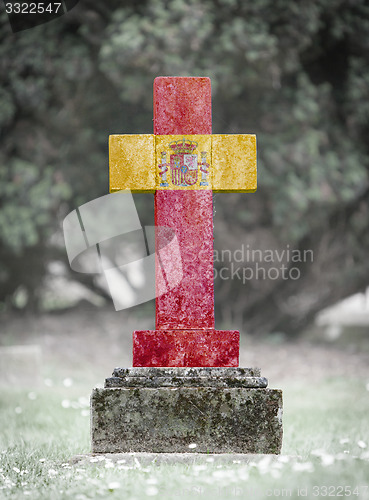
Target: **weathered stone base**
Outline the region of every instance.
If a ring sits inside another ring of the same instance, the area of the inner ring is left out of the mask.
[[[278,390],[266,389],[266,379],[262,377],[257,369],[234,368],[134,368],[132,369],[115,369],[113,378],[107,379],[105,388],[94,390],[91,397],[91,422],[92,452],[97,453],[142,452],[161,453],[259,453],[280,454],[282,442],[282,391]],[[199,386],[193,386],[195,378],[199,381]],[[165,386],[160,386],[158,379],[163,380]],[[143,374],[147,374],[147,383],[145,383]]]

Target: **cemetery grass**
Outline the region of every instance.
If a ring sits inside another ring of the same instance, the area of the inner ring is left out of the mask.
[[[74,385],[70,387],[61,386],[30,391],[2,390],[0,400],[0,498],[71,499],[81,500],[90,498],[133,499],[155,497],[162,499],[181,498],[222,498],[243,497],[253,498],[284,497],[297,498],[301,497],[342,496],[361,499],[368,498],[369,432],[368,425],[369,405],[368,390],[363,380],[334,377],[309,385],[297,382],[283,385],[285,410],[284,417],[284,443],[281,457],[256,457],[247,464],[234,462],[231,455],[228,464],[221,464],[216,458],[204,456],[201,461],[195,458],[193,464],[141,464],[139,458],[132,464],[110,461],[108,457],[98,462],[88,457],[75,465],[70,461],[73,456],[90,453],[88,400],[89,387]]]
[[[92,387],[109,376],[114,366],[131,366],[131,341],[133,328],[145,329],[151,326],[135,318],[99,309],[95,312],[77,310],[64,315],[45,315],[36,319],[17,317],[2,323],[2,345],[38,344],[42,349],[41,385],[25,389],[0,387],[0,498],[45,500],[126,499],[156,498],[165,499],[219,499],[246,498],[259,499],[279,497],[300,498],[341,497],[359,499],[369,499],[369,424],[369,349],[351,345],[340,348],[303,340],[287,343],[275,336],[267,342],[242,336],[240,366],[261,366],[263,375],[269,379],[269,387],[282,389],[284,398],[284,437],[281,457],[251,457],[249,463],[237,463],[237,458],[230,455],[227,464],[213,456],[191,454],[192,462],[174,465],[145,462],[141,459],[114,462],[107,456],[100,461],[90,455],[89,397]],[[77,455],[86,455],[82,461],[72,461]]]

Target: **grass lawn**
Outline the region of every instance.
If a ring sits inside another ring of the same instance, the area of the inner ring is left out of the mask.
[[[92,386],[74,384],[68,387],[58,384],[31,392],[23,390],[0,390],[0,498],[63,499],[81,500],[90,498],[115,499],[137,499],[155,497],[162,499],[187,498],[214,499],[287,497],[291,498],[338,497],[369,499],[369,403],[368,380],[331,377],[310,383],[305,380],[284,383],[278,386],[284,390],[284,443],[281,457],[257,457],[249,463],[222,463],[212,456],[195,459],[193,464],[142,464],[139,459],[132,462],[112,462],[108,457],[98,461],[94,458],[72,465],[70,459],[75,455],[89,453],[89,395]]]

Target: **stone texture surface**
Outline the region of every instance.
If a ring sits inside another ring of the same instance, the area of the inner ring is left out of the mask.
[[[281,390],[240,388],[188,387],[173,388],[162,387],[160,388],[112,388],[94,389],[91,398],[91,419],[92,449],[93,453],[147,452],[185,453],[191,451],[190,444],[197,444],[193,451],[201,453],[269,453],[276,454],[280,452],[282,441],[282,394]]]
[[[212,135],[212,159],[213,179],[212,186],[214,191],[219,192],[255,192],[257,188],[257,168],[256,139],[256,135],[236,134],[230,135]]]
[[[181,253],[181,263],[183,275],[181,283],[174,289],[167,293],[156,297],[156,329],[161,330],[214,328],[214,295],[213,272],[213,208],[212,191],[170,191],[157,191],[155,195],[155,225],[161,227],[168,227],[175,230]],[[167,247],[166,232],[156,232],[156,248]],[[171,264],[177,265],[178,263],[172,261],[172,256],[169,252],[167,256],[160,254],[163,261],[161,266],[165,269],[170,269]]]
[[[154,135],[200,134],[212,134],[211,102],[211,83],[210,78],[192,77],[157,77],[154,81]]]
[[[155,225],[169,227],[175,230],[181,251],[181,261],[183,277],[179,286],[156,299],[156,330],[201,329],[214,329],[213,243],[213,212],[212,191],[169,191],[155,192]],[[211,83],[209,78],[157,77],[154,82],[154,135],[212,134],[211,102]],[[189,355],[183,352],[185,346],[181,340],[170,351],[167,342],[168,335],[161,336],[154,346],[151,335],[134,335],[134,366],[185,366],[190,363],[184,358],[193,359],[192,366],[210,365],[205,362],[197,362],[192,353],[192,345],[189,345]],[[156,237],[156,248],[166,247],[165,236],[159,233]],[[165,268],[170,265],[171,257],[169,254],[161,266]],[[155,347],[153,358],[148,357],[151,347]],[[172,360],[173,356],[182,360],[179,364]],[[143,343],[147,339],[149,345],[145,347]],[[169,361],[163,362],[162,355]],[[183,341],[185,337],[178,332]],[[163,354],[158,358],[160,350]]]
[[[206,376],[211,377],[261,377],[261,372],[260,368],[238,367],[158,367],[134,367],[124,368],[118,367],[113,370],[112,376],[117,377],[133,376],[142,377],[162,377],[166,376],[179,377],[202,377]]]
[[[105,387],[184,387],[232,387],[265,388],[269,384],[266,378],[260,376],[260,369],[256,368],[235,368],[213,367],[209,368],[197,367],[168,368],[158,367],[147,368],[143,367],[131,368],[115,368],[111,377],[105,379]]]
[[[114,192],[124,189],[129,189],[133,192],[154,192],[158,189],[169,190],[213,190],[217,192],[254,192],[257,188],[256,136],[251,134],[203,135],[185,133],[185,135],[123,134],[109,135],[109,180],[110,192]],[[202,152],[206,152],[206,160],[208,164],[206,179],[207,185],[201,183],[200,173],[195,184],[185,186],[172,184],[170,170],[166,176],[167,186],[161,186],[162,179],[159,166],[162,162],[162,155],[164,151],[168,162],[173,151],[169,144],[184,138],[197,143],[197,147],[194,151],[200,165]]]
[[[202,387],[235,387],[258,388],[265,388],[268,384],[266,377],[180,377],[147,377],[127,376],[125,377],[110,377],[105,380],[105,387],[109,388],[114,387],[181,387],[185,386]]]
[[[154,367],[186,367],[237,367],[239,363],[239,332],[209,329],[205,330],[161,330],[154,331],[146,330],[133,332],[133,367]],[[157,315],[160,310],[160,303],[167,311],[172,299],[176,295],[176,291],[171,291],[157,299]],[[188,296],[186,297],[181,283],[179,290],[176,304],[183,302],[190,301],[190,285],[188,285]],[[185,309],[178,313],[178,307],[173,306],[172,322],[183,314],[185,319]],[[213,296],[204,297],[205,300],[213,301]],[[198,323],[199,318],[193,319],[194,323]],[[193,308],[199,307],[194,302]],[[162,298],[167,297],[167,302]]]
[[[155,136],[152,134],[122,135],[109,135],[109,183],[110,193],[124,189],[129,189],[133,192],[154,192],[156,188],[155,147]]]

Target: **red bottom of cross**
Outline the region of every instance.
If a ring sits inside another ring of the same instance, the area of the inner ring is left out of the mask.
[[[154,330],[134,331],[133,336],[133,367],[239,367],[239,332],[209,329],[203,330]]]

